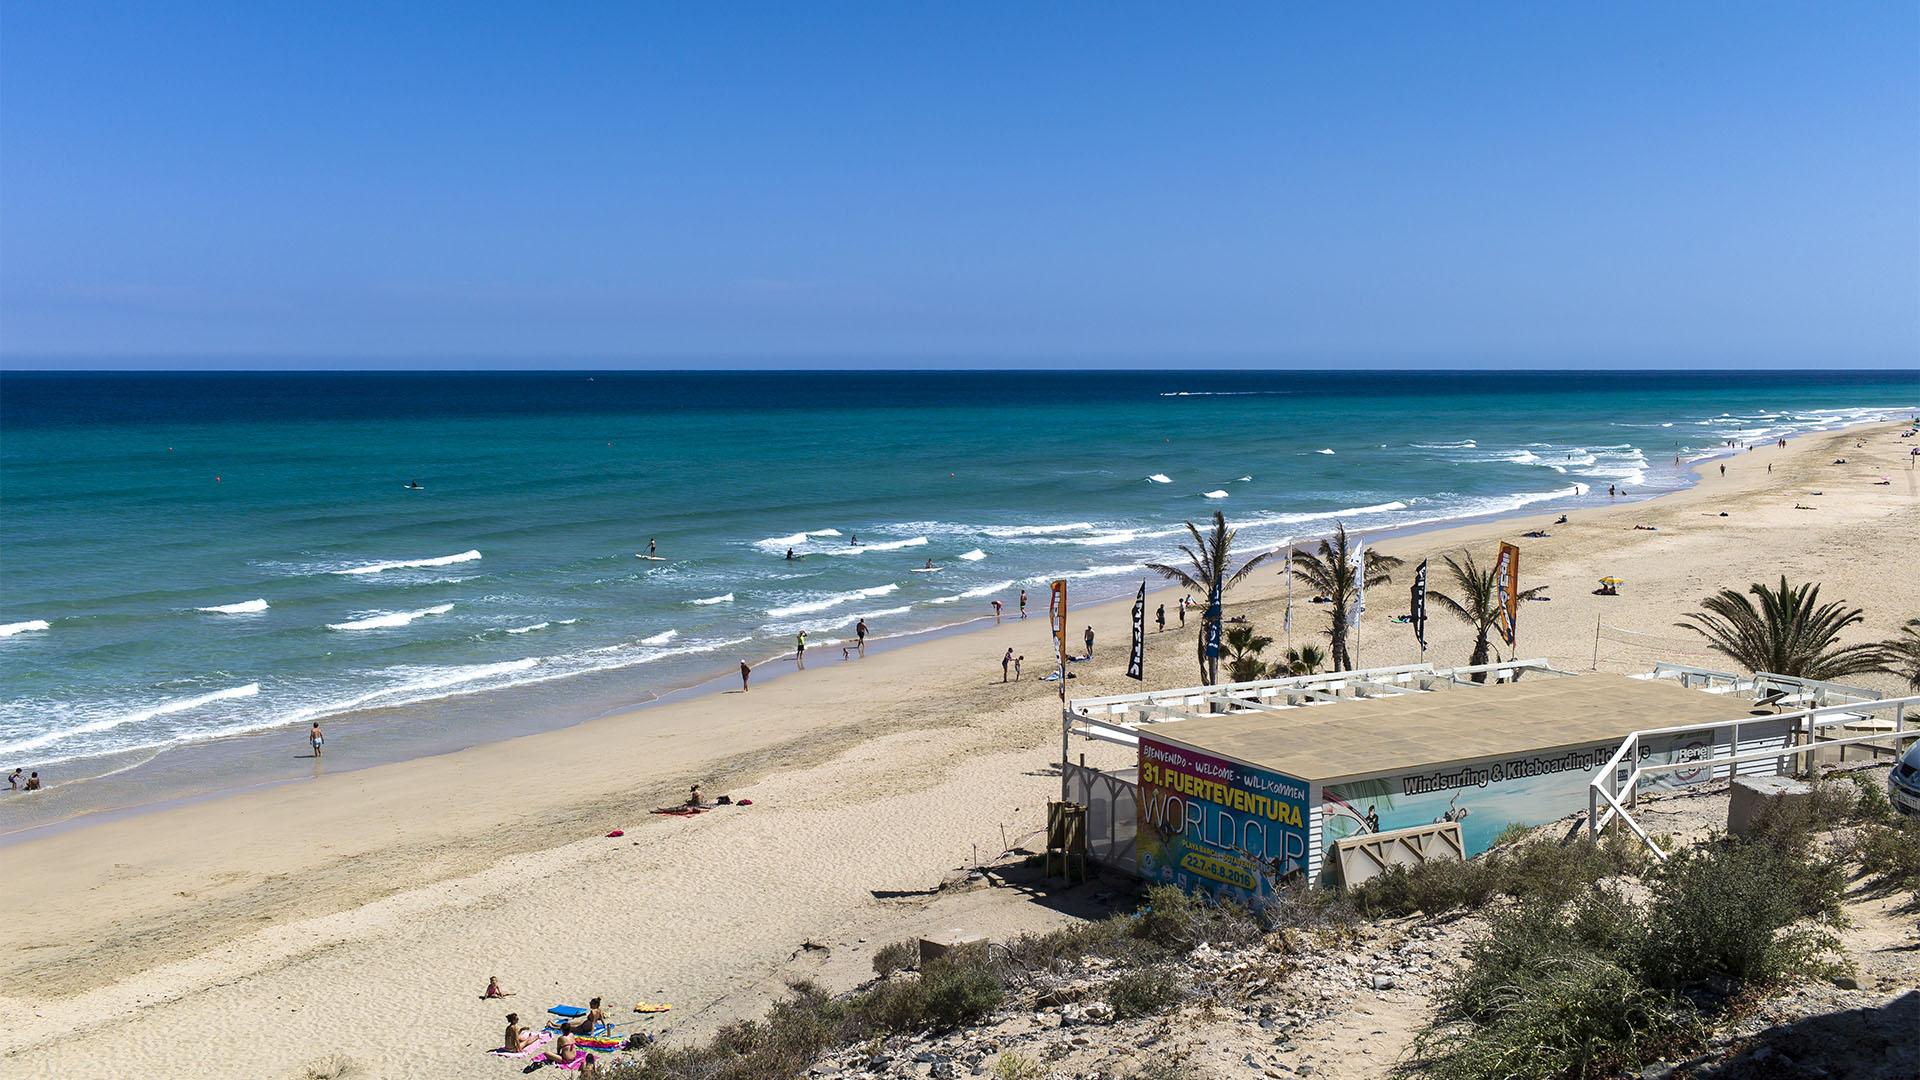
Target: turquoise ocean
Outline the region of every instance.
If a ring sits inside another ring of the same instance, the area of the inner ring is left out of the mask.
[[[864,617],[878,640],[977,624],[1062,576],[1076,605],[1132,592],[1143,560],[1168,558],[1188,522],[1225,510],[1248,550],[1321,536],[1337,519],[1366,532],[1519,512],[1566,511],[1685,485],[1684,464],[1757,441],[1915,413],[1920,381],[1914,372],[1511,373],[1491,372],[786,372],[456,374],[4,373],[0,387],[0,768],[40,770],[51,784],[35,810],[0,801],[0,834],[82,811],[307,774],[302,729],[316,719],[363,762],[437,752],[569,723],[659,698],[791,650],[796,632],[829,646]]]

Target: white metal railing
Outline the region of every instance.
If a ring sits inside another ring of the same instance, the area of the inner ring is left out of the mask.
[[[1772,762],[1771,774],[1786,771],[1786,759],[1809,757],[1817,751],[1853,745],[1891,743],[1897,750],[1903,741],[1920,737],[1920,732],[1907,728],[1908,711],[1920,712],[1920,695],[1802,709],[1792,712],[1632,732],[1589,782],[1588,835],[1593,839],[1617,817],[1662,861],[1668,856],[1634,818],[1629,809],[1636,801],[1641,782],[1650,776],[1707,769],[1707,781],[1719,776],[1723,768],[1728,778],[1740,775],[1742,765],[1764,761]],[[1711,752],[1706,759],[1642,763],[1642,749],[1650,738],[1707,733],[1710,747],[1717,748],[1723,731],[1728,737],[1726,756]],[[1846,738],[1822,738],[1821,730],[1847,726],[1890,713],[1893,726],[1890,730]],[[1742,750],[1742,728],[1766,727],[1768,745]],[[1625,761],[1633,761],[1632,770],[1621,773]]]
[[[1764,672],[1748,675],[1659,661],[1650,674],[1631,677],[1650,680],[1675,680],[1681,687],[1716,693],[1725,693],[1751,690],[1756,700],[1773,692],[1782,694],[1779,703],[1817,707],[1852,702],[1880,700],[1885,696],[1879,691],[1853,685]]]
[[[1063,709],[1061,762],[1069,760],[1072,736],[1130,746],[1138,746],[1137,727],[1205,715],[1216,705],[1230,712],[1268,712],[1392,694],[1429,691],[1473,684],[1473,675],[1483,674],[1487,683],[1511,682],[1528,672],[1559,676],[1576,674],[1553,668],[1546,659],[1528,659],[1436,670],[1426,663],[1190,687],[1070,700]]]

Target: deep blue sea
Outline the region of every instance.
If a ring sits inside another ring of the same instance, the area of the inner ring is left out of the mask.
[[[1608,485],[1640,498],[1684,483],[1676,464],[1745,443],[1867,419],[1911,415],[1920,400],[1914,372],[1671,373],[1011,372],[909,373],[791,371],[775,373],[303,374],[4,374],[0,389],[0,766],[38,768],[62,783],[129,769],[176,749],[312,722],[360,722],[364,736],[421,723],[470,725],[476,740],[503,716],[564,724],[787,651],[803,628],[817,647],[847,635],[862,616],[880,639],[990,617],[990,604],[1064,575],[1076,604],[1132,591],[1142,559],[1169,557],[1185,522],[1224,509],[1250,549],[1320,535],[1337,518],[1360,530],[1606,502]]]

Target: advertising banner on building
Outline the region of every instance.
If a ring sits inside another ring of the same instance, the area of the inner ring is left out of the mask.
[[[1309,785],[1303,781],[1162,742],[1142,733],[1139,744],[1139,821],[1136,848],[1139,874],[1143,879],[1252,904],[1272,897],[1282,880],[1308,866],[1306,810]]]

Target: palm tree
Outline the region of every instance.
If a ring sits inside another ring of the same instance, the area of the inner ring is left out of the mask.
[[[1887,655],[1884,670],[1906,681],[1910,689],[1920,693],[1920,618],[1906,620],[1900,630],[1901,636],[1881,643],[1881,647]]]
[[[1286,648],[1283,661],[1273,664],[1272,673],[1277,677],[1316,674],[1327,663],[1327,655],[1325,650],[1316,645],[1304,644],[1298,648]]]
[[[1309,589],[1332,600],[1329,635],[1331,639],[1333,671],[1350,670],[1352,665],[1346,646],[1347,610],[1357,594],[1351,547],[1344,523],[1337,520],[1334,536],[1320,542],[1318,552],[1294,551],[1291,560],[1295,570]],[[1365,554],[1364,585],[1369,588],[1389,582],[1391,569],[1400,565],[1403,560],[1368,550]]]
[[[1700,601],[1707,612],[1690,612],[1676,625],[1700,633],[1714,650],[1722,652],[1749,670],[1821,680],[1884,669],[1890,658],[1881,644],[1837,645],[1836,640],[1843,628],[1863,621],[1862,609],[1845,610],[1840,601],[1816,606],[1819,587],[1811,583],[1791,588],[1783,575],[1777,590],[1756,582],[1747,591],[1759,599],[1758,608],[1741,593],[1727,588]]]
[[[1230,682],[1247,682],[1260,678],[1266,667],[1258,658],[1258,654],[1272,643],[1273,638],[1257,634],[1251,625],[1240,625],[1227,630],[1222,643],[1227,651]]]
[[[1275,556],[1277,551],[1260,553],[1230,573],[1232,542],[1238,531],[1227,528],[1222,511],[1214,511],[1213,528],[1205,535],[1191,522],[1186,523],[1194,542],[1179,548],[1190,560],[1188,567],[1148,563],[1145,567],[1206,597],[1211,597],[1216,584],[1222,592],[1236,584],[1255,568]],[[1196,646],[1202,681],[1207,686],[1217,682],[1219,662],[1217,657],[1208,657],[1205,652],[1210,619],[1203,613]]]
[[[1491,656],[1490,631],[1499,621],[1503,611],[1498,594],[1497,565],[1480,570],[1470,552],[1466,552],[1461,562],[1449,555],[1444,558],[1460,595],[1459,599],[1437,591],[1429,593],[1429,599],[1437,603],[1441,609],[1476,627],[1477,638],[1468,664],[1475,666],[1486,664]],[[1545,591],[1543,586],[1520,592],[1518,600],[1526,600]],[[1487,676],[1483,671],[1472,674],[1473,682],[1484,683]]]

